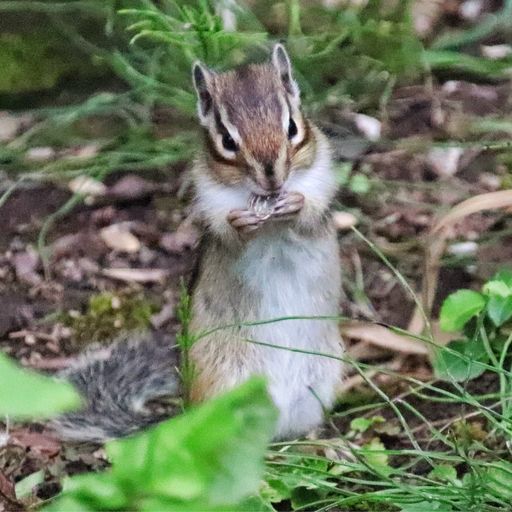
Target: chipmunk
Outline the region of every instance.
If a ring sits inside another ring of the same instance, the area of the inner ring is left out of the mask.
[[[192,177],[195,193],[193,211],[204,230],[198,267],[192,288],[192,310],[191,333],[207,333],[193,344],[189,354],[195,371],[190,398],[198,403],[238,385],[255,374],[267,377],[270,394],[279,411],[275,439],[286,439],[305,434],[322,423],[325,410],[332,406],[343,371],[340,359],[343,347],[336,319],[339,309],[341,287],[338,245],[328,209],[337,189],[331,166],[328,141],[322,133],[301,111],[299,87],[293,77],[289,58],[284,46],[276,44],[269,62],[244,66],[218,74],[197,61],[193,66],[193,80],[198,98],[198,117],[204,133],[204,151],[193,166]],[[58,431],[66,437],[83,440],[102,440],[131,432],[155,420],[145,408],[146,401],[168,394],[178,396],[180,389],[176,368],[179,355],[171,344],[146,338],[140,341],[119,342],[102,353],[87,354],[63,376],[74,382],[88,399],[86,410],[63,416],[56,423]]]

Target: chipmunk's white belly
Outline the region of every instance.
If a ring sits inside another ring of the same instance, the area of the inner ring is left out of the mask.
[[[261,367],[255,368],[254,373],[264,373],[270,380],[270,391],[281,413],[277,437],[284,437],[305,432],[322,421],[323,407],[331,407],[342,366],[340,360],[314,355],[294,352],[295,349],[341,357],[342,348],[337,321],[325,319],[276,320],[283,317],[304,317],[337,316],[340,296],[340,273],[337,242],[334,237],[324,237],[317,239],[305,239],[291,233],[263,236],[249,243],[237,264],[235,271],[239,273],[246,292],[254,294],[255,300],[251,319],[255,321],[278,320],[268,324],[248,327],[245,333],[250,339],[284,348],[261,347]]]

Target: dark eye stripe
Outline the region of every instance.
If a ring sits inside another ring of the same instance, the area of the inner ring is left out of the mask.
[[[289,120],[288,133],[288,138],[291,139],[297,135],[298,131],[297,126],[293,118],[291,116]]]
[[[224,148],[228,151],[236,152],[238,150],[238,146],[236,143],[227,131],[222,135],[222,143]]]
[[[219,112],[216,108],[214,112],[214,117],[216,128],[222,137],[222,144],[224,148],[228,151],[236,152],[238,150],[238,146],[231,136],[229,132],[222,122],[221,117]]]
[[[225,165],[232,166],[236,166],[235,160],[228,159],[221,154],[219,152],[215,143],[212,139],[210,134],[208,130],[205,130],[205,144],[207,148],[207,151],[211,158],[218,163]]]

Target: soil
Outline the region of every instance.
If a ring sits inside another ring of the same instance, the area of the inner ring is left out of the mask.
[[[45,262],[37,251],[39,235],[46,221],[72,197],[67,184],[24,182],[0,208],[0,348],[25,366],[49,373],[65,368],[87,343],[69,319],[88,312],[91,297],[108,293],[124,302],[140,296],[151,304],[153,313],[148,326],[165,331],[176,329],[176,308],[181,280],[190,277],[197,255],[197,233],[187,226],[188,202],[177,195],[186,181],[188,162],[181,162],[172,169],[151,174],[130,172],[110,175],[105,194],[56,217],[43,244],[50,257]],[[365,175],[370,186],[367,192],[356,192],[347,184],[339,193],[335,207],[352,213],[358,220],[358,227],[386,256],[416,291],[420,292],[423,273],[425,237],[433,222],[461,200],[501,189],[508,169],[496,151],[461,144],[454,166],[448,148],[435,152],[431,146],[437,141],[472,137],[462,131],[472,115],[506,114],[512,105],[509,84],[484,84],[461,81],[444,83],[440,80],[434,87],[419,85],[397,88],[387,106],[381,142],[371,143],[352,125],[350,137],[341,138],[339,128],[345,115],[333,108],[323,113],[319,121],[332,137],[332,145],[339,160],[352,162],[352,175]],[[0,443],[0,498],[8,501],[12,484],[37,471],[44,470],[44,481],[38,486],[34,500],[44,500],[58,493],[63,476],[107,467],[104,451],[98,445],[73,445],[58,441],[40,424],[11,425],[6,443]],[[344,271],[344,316],[407,328],[414,309],[414,301],[382,259],[352,231],[343,229],[339,233],[341,263]],[[508,212],[497,210],[474,214],[457,224],[450,237],[450,248],[442,262],[433,312],[435,317],[444,298],[456,288],[479,288],[484,280],[512,260],[512,219]],[[360,362],[376,363],[426,382],[434,376],[427,356],[376,347],[366,341],[346,339],[349,353],[358,353]],[[464,416],[468,409],[411,398],[406,398],[431,422]],[[126,231],[136,239],[138,250],[120,250],[100,236],[103,228],[119,224],[124,234],[118,244],[126,243]],[[396,397],[408,389],[401,380],[379,375],[375,382]],[[496,386],[492,378],[485,374],[470,384],[472,392],[483,393]],[[401,435],[380,433],[388,448],[409,446]],[[348,390],[343,403],[356,403],[368,391],[358,386]],[[410,427],[421,438],[422,421],[403,408]],[[475,242],[475,247],[463,253],[455,251],[457,242]],[[114,324],[102,342],[115,337],[126,326]],[[105,270],[139,269],[118,279]],[[333,419],[337,430],[346,432],[349,421]],[[377,412],[393,423],[389,409]],[[10,500],[12,510],[21,504]]]

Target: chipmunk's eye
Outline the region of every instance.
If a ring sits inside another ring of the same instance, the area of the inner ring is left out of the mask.
[[[288,138],[291,139],[297,135],[298,131],[297,126],[294,120],[290,117],[288,129]]]
[[[224,133],[222,137],[222,142],[223,146],[227,151],[236,152],[238,148],[237,144],[229,134],[230,133]]]

